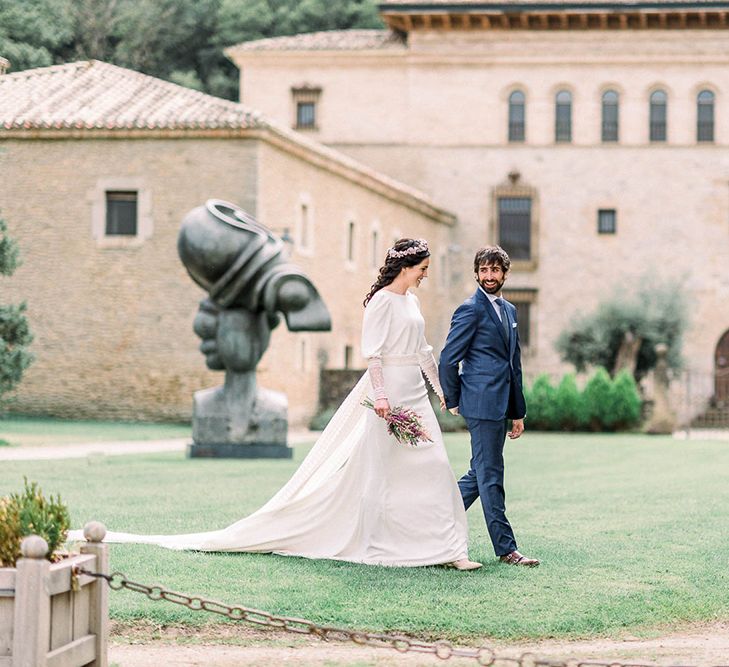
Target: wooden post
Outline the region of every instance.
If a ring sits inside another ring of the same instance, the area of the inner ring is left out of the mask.
[[[90,632],[96,636],[96,659],[88,665],[92,667],[107,667],[108,663],[108,603],[109,589],[106,581],[98,578],[93,585],[90,608]],[[109,574],[108,551],[108,546],[102,542],[106,533],[106,527],[101,522],[89,522],[84,527],[83,532],[87,542],[79,548],[82,554],[92,554],[96,556],[96,572]]]
[[[46,558],[48,546],[45,540],[38,536],[28,536],[21,541],[22,558],[17,561],[12,660],[13,667],[45,667],[50,640],[50,597],[45,586],[51,564]]]

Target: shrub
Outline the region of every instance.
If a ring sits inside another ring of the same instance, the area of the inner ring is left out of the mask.
[[[598,368],[594,375],[587,382],[583,394],[586,424],[590,430],[600,431],[612,426],[611,410],[612,387],[610,376],[604,368]]]
[[[581,430],[585,429],[587,422],[583,397],[577,385],[575,375],[570,373],[565,375],[562,379],[556,390],[555,406],[555,416],[557,423],[557,427],[562,430],[571,431]]]
[[[535,430],[555,430],[558,426],[559,422],[556,410],[556,390],[551,384],[549,376],[543,373],[537,377],[530,389],[526,391],[525,397],[527,405],[527,428]]]
[[[628,429],[636,426],[640,423],[642,402],[634,378],[626,369],[617,374],[611,386],[611,396],[610,403],[612,424],[615,429],[620,430]]]
[[[20,544],[23,538],[30,535],[39,535],[45,539],[49,546],[48,558],[52,559],[53,555],[65,541],[70,523],[70,519],[67,507],[63,504],[59,496],[44,497],[36,482],[31,483],[24,479],[24,491],[0,498],[0,566],[13,567],[20,556]]]

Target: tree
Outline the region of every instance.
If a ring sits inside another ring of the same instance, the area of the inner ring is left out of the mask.
[[[32,361],[32,356],[27,349],[33,338],[30,332],[25,315],[25,302],[18,305],[0,305],[0,398],[15,387],[20,381],[25,370]],[[11,276],[19,264],[19,251],[16,242],[7,236],[7,228],[4,220],[0,219],[0,275]]]
[[[30,0],[20,3],[15,0],[0,0],[0,55],[8,58],[14,71],[77,60],[98,59],[231,99],[237,99],[238,70],[224,55],[224,48],[244,41],[323,30],[359,28],[382,28],[374,0]]]
[[[71,15],[71,0],[26,0],[21,3],[16,0],[0,0],[0,55],[9,59],[14,70],[20,70],[51,65],[57,62],[56,55],[73,37],[73,21]]]
[[[662,342],[668,346],[667,362],[672,369],[679,369],[682,364],[681,350],[684,332],[687,326],[686,308],[683,292],[673,285],[648,283],[633,295],[624,293],[600,304],[594,313],[578,318],[559,336],[556,346],[563,359],[573,364],[579,372],[590,366],[597,366],[609,369],[616,369],[616,362],[628,345],[635,347],[635,366],[634,377],[637,382],[656,365],[655,345]]]

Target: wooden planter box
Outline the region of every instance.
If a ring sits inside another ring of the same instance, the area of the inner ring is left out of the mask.
[[[35,536],[24,538],[21,548],[23,555],[15,568],[0,568],[0,667],[80,667],[86,665],[107,667],[108,586],[105,580],[83,575],[73,576],[73,567],[81,567],[92,572],[108,573],[108,557],[106,545],[100,543],[106,531],[101,524],[93,523],[85,526],[84,533],[88,542],[81,547],[81,553],[52,564],[45,558],[48,547],[42,538]]]

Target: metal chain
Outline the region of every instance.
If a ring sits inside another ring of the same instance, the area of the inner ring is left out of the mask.
[[[117,591],[125,589],[142,594],[154,601],[162,600],[183,606],[195,611],[205,611],[221,615],[231,619],[300,634],[316,636],[324,640],[350,641],[361,646],[393,649],[401,653],[408,652],[430,654],[442,660],[453,658],[473,658],[479,665],[490,666],[497,662],[500,667],[652,667],[646,663],[621,663],[613,660],[607,661],[556,661],[540,658],[531,653],[525,653],[518,657],[499,656],[489,647],[483,646],[478,648],[458,647],[445,640],[428,642],[400,635],[352,630],[338,627],[321,625],[306,619],[276,615],[268,612],[239,605],[230,605],[220,602],[169,590],[157,585],[150,586],[130,580],[119,571],[111,574],[97,573],[75,566],[73,570],[73,578],[81,574],[105,580],[110,588]]]

